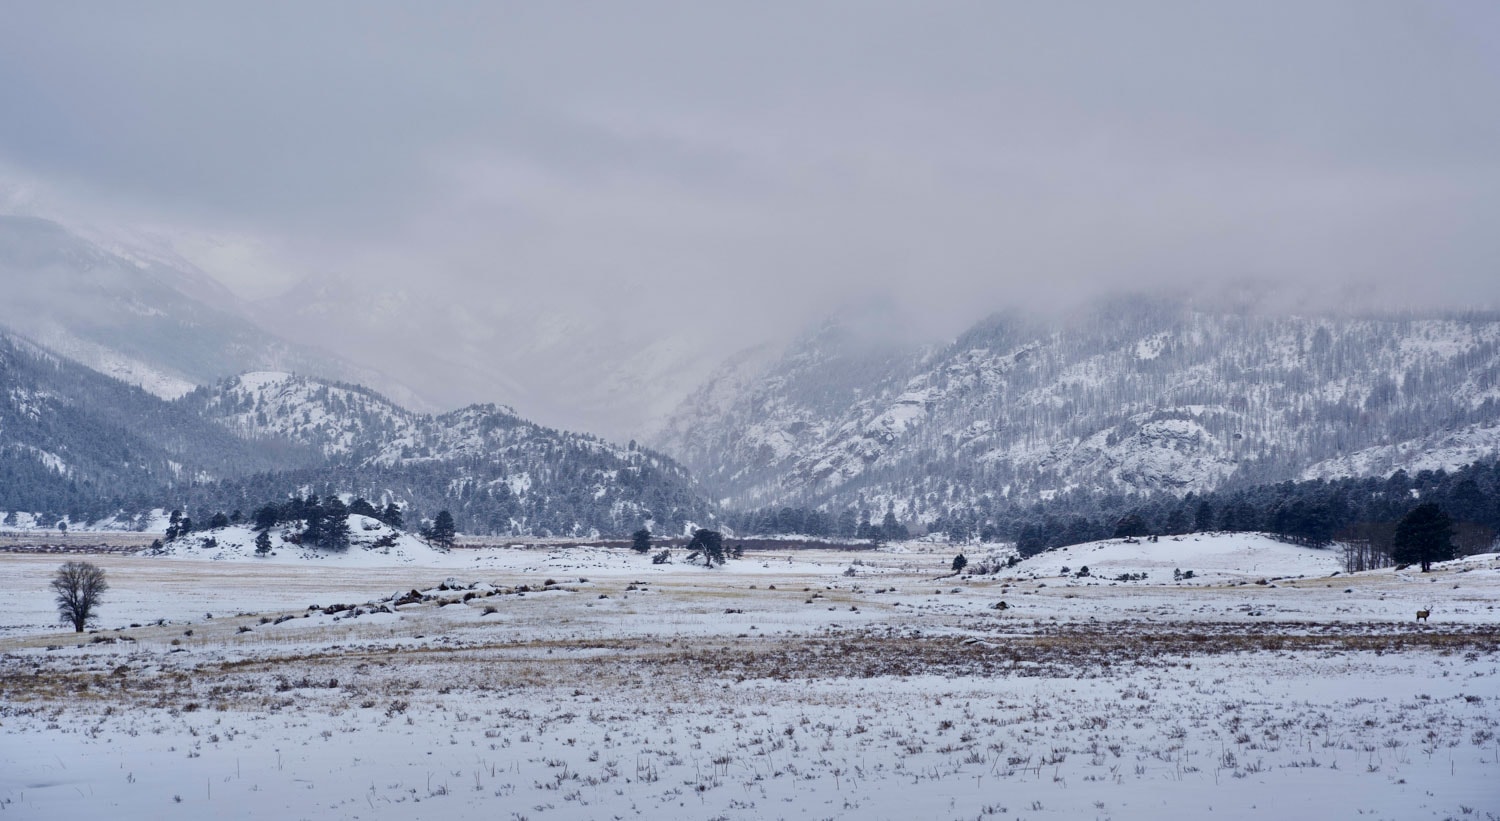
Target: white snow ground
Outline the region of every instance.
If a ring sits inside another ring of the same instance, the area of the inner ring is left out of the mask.
[[[953,548],[911,544],[884,553],[757,554],[719,569],[653,564],[628,550],[577,548],[458,550],[410,561],[355,551],[319,561],[264,559],[225,548],[214,558],[95,556],[112,581],[97,633],[80,636],[56,628],[45,582],[63,556],[0,555],[0,819],[399,818],[591,819],[596,818],[1500,818],[1500,671],[1496,664],[1500,555],[1470,557],[1426,574],[1390,570],[1336,575],[1336,555],[1234,534],[1157,542],[1088,544],[1034,558],[995,577],[949,577]],[[1414,609],[1431,606],[1431,622],[1413,623]],[[1193,580],[1173,582],[1172,569],[1195,570]],[[424,600],[395,603],[414,588]],[[1143,571],[1145,581],[1110,581]]]

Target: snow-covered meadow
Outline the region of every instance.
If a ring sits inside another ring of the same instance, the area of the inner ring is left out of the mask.
[[[992,576],[949,576],[954,549],[913,543],[878,552],[753,553],[720,569],[657,564],[626,549],[556,546],[386,555],[363,550],[313,561],[282,554],[267,560],[226,546],[217,556],[95,556],[112,583],[95,634],[59,630],[45,584],[61,557],[0,553],[0,818],[84,818],[557,818],[1500,818],[1499,555],[1469,557],[1426,575],[1404,571],[1338,574],[1336,555],[1238,535],[1078,546],[1036,557]],[[1432,607],[1429,623],[1414,623],[1415,610]]]

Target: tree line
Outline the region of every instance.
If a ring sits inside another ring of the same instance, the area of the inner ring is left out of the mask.
[[[879,525],[870,524],[870,510],[850,507],[836,510],[780,507],[733,513],[725,518],[740,535],[800,534],[871,540],[898,538],[908,530],[945,535],[952,542],[1013,542],[1024,557],[1053,548],[1108,538],[1185,534],[1199,532],[1263,532],[1292,543],[1321,548],[1336,541],[1368,552],[1373,566],[1390,561],[1400,521],[1418,505],[1431,503],[1451,519],[1455,548],[1464,553],[1489,549],[1500,532],[1500,460],[1486,460],[1452,470],[1397,471],[1390,476],[1267,483],[1187,495],[1102,493],[1079,490],[1061,492],[1047,500],[1019,503],[990,496],[969,507],[953,507],[928,522],[898,522],[891,506]]]

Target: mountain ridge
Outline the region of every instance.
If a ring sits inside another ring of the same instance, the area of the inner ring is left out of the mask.
[[[683,460],[722,504],[739,509],[783,505],[880,512],[892,506],[903,520],[919,524],[989,496],[1023,500],[1077,488],[1106,493],[1186,492],[1295,477],[1308,470],[1333,470],[1339,458],[1474,425],[1483,432],[1500,417],[1500,320],[1488,315],[1371,318],[1268,315],[1196,308],[1173,300],[1133,297],[1104,302],[1066,321],[997,313],[947,343],[872,354],[825,328],[804,337],[754,375],[727,367],[683,404],[653,444]],[[1490,437],[1475,434],[1461,453],[1478,458],[1493,453]],[[1372,455],[1347,468],[1356,471],[1380,462]],[[831,373],[832,385],[806,387]]]
[[[438,415],[414,413],[365,387],[279,372],[254,372],[201,387],[170,403],[28,343],[0,334],[0,465],[0,509],[97,520],[120,513],[139,517],[153,508],[183,506],[195,514],[250,509],[296,492],[349,493],[401,504],[418,517],[449,509],[466,532],[506,535],[622,535],[646,523],[672,534],[715,518],[715,508],[699,496],[687,471],[660,453],[536,425],[502,406],[481,403]]]

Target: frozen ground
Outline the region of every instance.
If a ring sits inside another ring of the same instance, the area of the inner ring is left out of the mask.
[[[44,585],[60,556],[0,555],[0,819],[401,818],[589,819],[598,818],[1118,818],[1500,818],[1499,555],[1470,558],[1426,575],[1392,570],[1337,576],[1333,556],[1248,536],[1217,536],[1179,542],[1086,545],[1032,559],[997,576],[948,577],[953,549],[910,545],[882,553],[756,554],[720,569],[656,566],[626,549],[463,550],[388,567],[364,554],[322,561],[96,556],[112,583],[96,634],[57,630]],[[1430,623],[1413,623],[1415,609],[1432,607]]]

